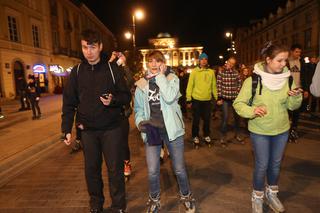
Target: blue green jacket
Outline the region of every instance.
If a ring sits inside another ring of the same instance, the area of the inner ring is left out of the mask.
[[[156,83],[159,88],[160,98],[160,108],[162,111],[163,116],[166,130],[168,135],[169,140],[172,141],[181,136],[185,134],[185,126],[182,117],[181,109],[179,103],[178,105],[178,100],[181,95],[179,91],[179,78],[175,74],[171,73],[166,76],[164,74],[160,74],[155,77]],[[136,86],[134,102],[135,123],[138,128],[140,122],[146,120],[150,120],[150,108],[148,100],[149,82],[144,78],[142,78],[135,83]],[[141,133],[142,138],[145,143],[146,140],[146,133]]]

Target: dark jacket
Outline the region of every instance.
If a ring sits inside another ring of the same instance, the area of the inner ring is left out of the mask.
[[[101,57],[100,62],[94,65],[90,65],[85,59],[79,66],[79,70],[77,65],[73,68],[69,77],[69,81],[64,89],[63,96],[62,119],[62,124],[61,128],[63,133],[70,133],[73,125],[75,112],[77,108],[77,122],[83,124],[85,130],[103,130],[112,129],[119,126],[123,118],[121,114],[122,110],[122,106],[128,104],[131,99],[130,91],[126,84],[123,74],[123,71],[119,71],[120,67],[113,63],[110,64],[112,68],[115,80],[115,84],[114,84],[111,72],[108,65],[107,58],[102,56]],[[110,106],[104,106],[99,97],[105,93],[111,93],[113,96]]]
[[[39,84],[39,82],[36,78],[35,80],[28,82],[28,84],[26,86],[27,95],[34,95],[36,97],[40,97],[41,90]]]

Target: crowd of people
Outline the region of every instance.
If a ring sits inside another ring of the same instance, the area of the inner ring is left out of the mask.
[[[166,147],[170,155],[173,171],[177,179],[179,199],[188,213],[196,212],[196,200],[192,193],[184,157],[185,119],[192,119],[192,141],[197,148],[203,140],[207,145],[213,145],[213,141],[210,123],[217,107],[221,108],[222,112],[218,143],[223,147],[227,146],[229,112],[232,111],[234,125],[232,138],[235,142],[243,144],[244,139],[240,133],[240,121],[246,120],[255,159],[252,182],[252,213],[263,213],[263,202],[267,203],[275,212],[284,212],[285,208],[278,197],[279,188],[278,184],[281,162],[286,145],[293,132],[297,132],[298,115],[293,113],[302,112],[302,102],[306,102],[305,109],[314,110],[311,105],[314,97],[310,95],[319,96],[319,62],[317,67],[308,65],[301,61],[301,53],[297,53],[300,46],[294,44],[290,50],[285,46],[268,42],[261,51],[262,61],[254,65],[252,69],[248,66],[237,66],[237,59],[231,56],[222,67],[216,70],[209,67],[207,53],[199,54],[199,65],[189,74],[186,69],[175,71],[167,65],[163,53],[157,49],[147,54],[147,69],[142,77],[134,83],[131,72],[126,65],[126,57],[118,52],[113,52],[110,57],[104,54],[102,41],[99,33],[94,30],[84,30],[81,35],[81,46],[84,57],[81,63],[73,68],[63,93],[62,124],[63,140],[66,145],[70,145],[72,141],[72,127],[76,126],[78,146],[83,149],[85,166],[85,175],[90,201],[90,213],[102,213],[105,200],[101,167],[103,159],[106,163],[109,181],[109,192],[111,199],[110,212],[126,212],[125,177],[131,173],[129,142],[129,119],[133,107],[135,124],[141,135],[145,150],[149,190],[147,198],[147,212],[159,212],[161,208],[160,165],[162,148]],[[203,120],[202,136],[200,136],[200,119]],[[192,116],[187,113],[191,111]]]

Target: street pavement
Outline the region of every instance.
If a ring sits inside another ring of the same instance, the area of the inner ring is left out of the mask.
[[[35,121],[31,120],[31,111],[17,112],[17,101],[1,103],[6,118],[0,121],[0,174],[8,171],[8,178],[4,173],[0,177],[5,179],[0,186],[0,213],[41,213],[77,213],[88,212],[88,196],[85,184],[83,158],[82,152],[70,154],[71,147],[67,147],[58,140],[60,133],[61,95],[43,97],[40,104],[43,111],[43,119]],[[195,149],[190,141],[191,123],[190,119],[185,119],[187,133],[185,137],[185,159],[192,189],[199,213],[246,213],[251,212],[251,188],[253,165],[253,159],[250,141],[247,137],[244,145],[231,143],[226,149],[219,146],[209,147],[203,144],[199,149]],[[280,188],[279,195],[289,213],[315,213],[320,211],[320,121],[319,117],[302,116],[299,128],[301,138],[297,144],[288,144],[283,161],[279,184]],[[133,170],[132,178],[126,183],[128,212],[135,213],[145,212],[146,203],[148,195],[147,170],[143,143],[131,117],[130,122],[131,126],[129,140]],[[179,204],[177,183],[171,167],[170,157],[166,155],[164,163],[161,167],[161,212],[184,212],[183,206]],[[106,170],[103,164],[103,177],[105,184],[105,207],[110,206]],[[218,138],[219,119],[212,119],[212,137]],[[24,157],[28,159],[22,166],[18,166],[19,173],[11,171],[19,161],[25,161]],[[267,207],[264,212],[271,212]]]

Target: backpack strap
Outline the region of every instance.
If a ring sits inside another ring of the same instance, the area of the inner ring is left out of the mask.
[[[115,85],[115,80],[114,76],[113,71],[109,62],[108,61],[108,65],[112,76],[113,82]]]
[[[290,75],[288,81],[289,89],[291,90],[293,82],[293,79],[292,75]]]
[[[77,76],[78,76],[79,70],[81,63],[79,63],[77,67],[77,71],[75,72],[77,72]]]
[[[255,73],[253,73],[251,77],[252,79],[252,89],[251,87],[252,91],[251,94],[252,94],[250,99],[249,100],[248,105],[251,106],[252,106],[254,95],[255,97],[256,91],[256,90],[258,82],[258,75]]]

